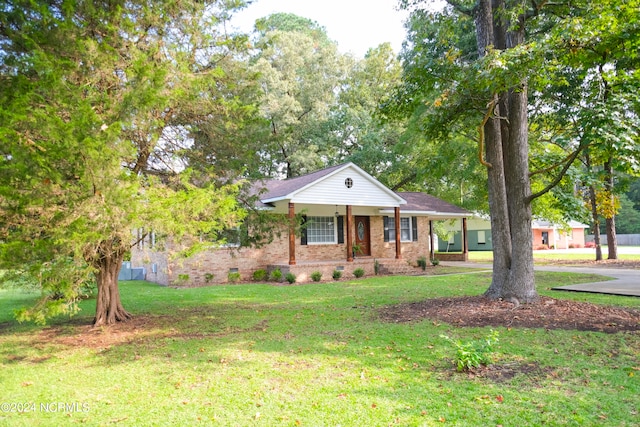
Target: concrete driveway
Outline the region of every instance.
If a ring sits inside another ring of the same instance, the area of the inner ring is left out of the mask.
[[[563,286],[552,288],[553,290],[583,292],[598,293],[640,297],[640,270],[612,268],[590,267],[552,267],[543,266],[534,268],[537,270],[544,271],[572,272],[581,273],[596,274],[612,278],[612,280]]]

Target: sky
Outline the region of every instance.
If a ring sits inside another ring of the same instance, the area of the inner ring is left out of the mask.
[[[368,49],[375,47],[384,42],[390,42],[395,52],[399,53],[406,34],[404,27],[404,21],[409,14],[405,11],[399,11],[397,5],[399,0],[256,0],[253,4],[239,13],[232,21],[232,25],[245,32],[250,32],[256,19],[278,12],[292,13],[315,21],[326,28],[329,38],[336,41],[342,53],[351,53],[357,57],[363,58]]]

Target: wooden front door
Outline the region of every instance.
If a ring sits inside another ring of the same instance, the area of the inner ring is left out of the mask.
[[[356,251],[356,256],[371,256],[370,231],[370,224],[368,216],[355,216],[355,244],[360,247],[360,251]]]

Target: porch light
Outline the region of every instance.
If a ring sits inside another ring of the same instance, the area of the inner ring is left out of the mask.
[[[335,216],[336,218],[340,216],[340,213],[338,211],[337,205],[335,205],[336,207]]]

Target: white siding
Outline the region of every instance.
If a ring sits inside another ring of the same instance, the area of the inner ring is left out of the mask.
[[[290,201],[294,203],[309,204],[342,205],[391,207],[399,206],[401,198],[376,181],[372,181],[371,177],[364,175],[359,171],[353,168],[346,168],[336,173],[319,181],[296,193]],[[353,185],[350,189],[344,184],[348,177],[353,181]]]

